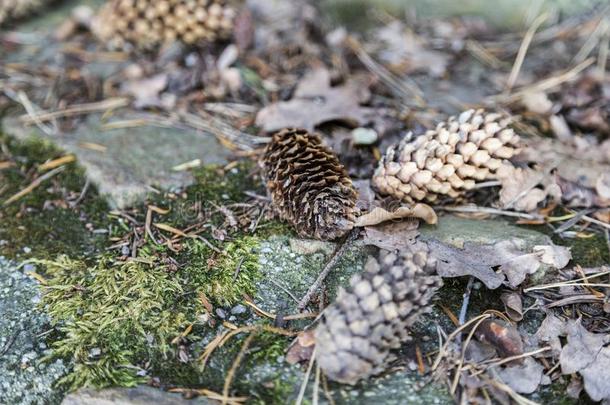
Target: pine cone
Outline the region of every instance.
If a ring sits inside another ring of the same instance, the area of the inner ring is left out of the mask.
[[[0,0],[0,25],[5,22],[13,19],[22,18],[29,14],[37,11],[42,8],[47,4],[51,2],[51,0]]]
[[[372,258],[366,263],[364,274],[354,276],[347,291],[341,289],[335,302],[325,310],[320,324],[315,330],[316,350],[316,359],[321,368],[330,379],[343,383],[352,384],[383,371],[390,359],[390,350],[397,348],[409,339],[407,328],[413,324],[421,313],[426,311],[429,302],[442,282],[439,277],[430,275],[436,269],[435,261],[427,256],[427,252],[421,251],[414,254],[403,252],[397,253],[381,250],[378,261]]]
[[[410,134],[397,144],[390,147],[381,161],[373,177],[373,185],[383,194],[390,195],[409,203],[423,200],[434,202],[442,195],[457,199],[464,191],[472,189],[478,181],[494,179],[498,168],[519,151],[520,139],[509,126],[510,118],[494,113],[486,113],[482,110],[467,110],[457,117],[451,117],[447,122],[439,123],[435,130],[429,130],[423,135],[412,140]]]
[[[164,44],[180,41],[190,45],[212,42],[219,39],[226,39],[232,35],[233,21],[237,11],[224,0],[109,0],[101,9],[92,24],[92,30],[109,48],[118,49],[130,49],[134,47],[139,49],[150,50]]]
[[[264,153],[261,163],[265,180],[274,204],[278,209],[282,218],[290,222],[301,236],[312,237],[319,239],[334,239],[347,233],[353,226],[356,198],[357,194],[347,173],[334,153],[322,144],[319,136],[300,129],[285,129],[273,135]]]

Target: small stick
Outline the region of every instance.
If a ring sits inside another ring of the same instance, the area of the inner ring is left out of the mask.
[[[461,206],[452,207],[438,206],[432,207],[436,210],[442,210],[450,212],[475,213],[485,213],[495,215],[501,215],[526,219],[531,220],[539,220],[544,218],[541,215],[529,214],[498,209],[485,207],[481,207],[473,205],[465,205]]]
[[[236,371],[245,356],[245,354],[251,343],[253,339],[257,334],[257,331],[255,330],[246,338],[240,350],[227,374],[224,384],[223,391],[223,395],[222,404],[224,405],[228,403],[229,399],[229,390]]]
[[[347,236],[337,247],[331,258],[327,263],[312,286],[311,285],[304,297],[300,301],[297,307],[298,311],[302,311],[307,306],[318,289],[329,273],[334,267],[352,242],[357,238],[359,232],[356,228],[351,230]]]
[[[3,206],[6,206],[20,199],[26,195],[30,193],[35,189],[42,183],[47,180],[60,173],[65,169],[65,166],[60,166],[50,171],[39,177],[33,181],[25,188],[20,191],[9,198],[3,203]]]
[[[297,399],[295,402],[295,405],[301,405],[303,401],[306,389],[310,376],[314,362],[315,358],[316,350],[315,345],[309,362],[308,367],[304,376],[304,379],[301,385]]]
[[[526,33],[520,47],[512,69],[506,85],[507,91],[510,92],[516,82],[528,49],[534,36],[540,25],[546,21],[548,15],[545,13],[536,18]]]
[[[460,311],[458,321],[459,319],[459,324],[460,326],[464,324],[466,319],[467,311],[467,310],[469,303],[471,293],[474,282],[474,277],[472,276],[471,275],[467,284],[466,290],[463,295],[463,303]]]

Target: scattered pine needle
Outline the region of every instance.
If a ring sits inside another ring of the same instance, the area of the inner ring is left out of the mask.
[[[33,181],[28,186],[12,196],[7,199],[3,204],[4,207],[24,197],[33,191],[45,181],[64,171],[65,166],[60,166],[50,171],[39,177]]]
[[[248,336],[245,340],[240,350],[227,374],[225,378],[223,389],[223,395],[222,404],[224,405],[228,403],[229,398],[228,394],[229,394],[230,387],[233,380],[236,372],[239,366],[243,360],[247,351],[258,332],[258,330],[253,330]]]
[[[74,162],[76,159],[75,155],[70,154],[47,162],[42,164],[37,168],[38,172],[43,172],[63,165],[66,164]]]
[[[91,142],[80,142],[79,141],[78,146],[82,148],[104,153],[108,150],[106,146]]]
[[[439,304],[440,307],[443,311],[449,318],[455,326],[459,326],[459,324],[460,324],[458,319],[449,308],[441,304]]]

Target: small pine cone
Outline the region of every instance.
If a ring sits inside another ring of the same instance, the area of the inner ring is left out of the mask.
[[[92,24],[92,32],[110,48],[129,50],[135,48],[143,50],[152,50],[162,45],[178,41],[191,45],[198,45],[228,38],[232,35],[234,21],[236,14],[236,9],[229,5],[226,0],[109,0],[99,11]]]
[[[519,152],[520,138],[509,125],[510,118],[494,113],[487,113],[482,110],[468,110],[459,115],[437,125],[436,129],[428,131],[423,135],[411,140],[411,133],[397,144],[390,147],[382,158],[373,178],[373,183],[380,193],[393,196],[409,203],[425,200],[434,203],[441,195],[457,199],[466,191],[474,188],[477,181],[494,179],[497,169]]]
[[[274,134],[264,153],[261,163],[265,180],[273,202],[282,217],[293,225],[301,236],[327,240],[345,235],[353,226],[357,193],[345,169],[333,152],[323,145],[319,136],[300,129],[285,129]]]
[[[426,311],[429,303],[441,283],[440,277],[432,275],[436,267],[435,262],[424,250],[413,254],[406,252],[392,252],[381,250],[378,260],[372,258],[366,263],[364,274],[354,276],[350,281],[350,287],[346,290],[340,289],[336,301],[325,310],[320,325],[315,329],[316,357],[319,365],[328,377],[341,383],[354,384],[358,381],[377,374],[386,368],[390,359],[390,350],[397,348],[403,343],[409,340],[408,328],[416,321],[420,314]]]
[[[11,20],[26,17],[26,16],[39,10],[52,1],[53,0],[0,0],[0,25]]]

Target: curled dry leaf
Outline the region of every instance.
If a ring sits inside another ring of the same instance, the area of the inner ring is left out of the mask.
[[[286,355],[286,361],[291,364],[295,364],[307,361],[310,359],[315,345],[314,332],[313,330],[307,330],[299,333],[296,338],[294,344],[291,346]]]
[[[522,300],[521,295],[515,292],[511,291],[502,293],[501,297],[500,297],[505,307],[505,311],[512,321],[520,322],[523,318],[523,313]]]
[[[353,76],[343,85],[332,87],[330,73],[326,68],[319,68],[307,74],[299,83],[292,99],[271,104],[258,112],[256,119],[256,125],[261,126],[265,132],[271,132],[285,128],[292,127],[302,128],[311,131],[318,125],[330,121],[342,121],[354,126],[363,126],[374,119],[375,109],[360,106],[370,98],[369,85],[370,78],[363,76]]]
[[[357,218],[354,226],[359,227],[369,226],[379,224],[384,222],[406,218],[416,218],[424,220],[427,224],[436,224],[438,220],[438,217],[432,208],[426,204],[418,203],[413,206],[402,206],[393,211],[389,211],[381,207],[375,207],[369,212]]]

